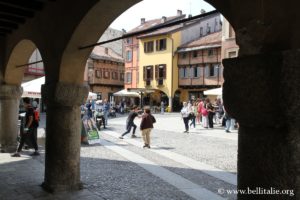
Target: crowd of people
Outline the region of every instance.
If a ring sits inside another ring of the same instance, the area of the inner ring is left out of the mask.
[[[206,99],[199,99],[195,101],[183,102],[183,106],[181,110],[181,114],[185,127],[185,133],[189,133],[190,127],[195,128],[197,124],[202,125],[203,128],[208,128],[212,129],[214,128],[214,124],[218,124],[224,127],[225,127],[225,131],[229,133],[234,128],[238,125],[234,119],[227,113],[221,100],[222,99],[217,99],[212,103],[210,99],[208,98],[204,98]]]

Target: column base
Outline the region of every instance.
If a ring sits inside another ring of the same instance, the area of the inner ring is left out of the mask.
[[[42,188],[46,191],[50,193],[55,193],[69,191],[75,191],[80,190],[84,188],[83,185],[83,183],[81,182],[77,184],[71,185],[52,185],[48,184],[45,182],[44,181],[41,185]]]
[[[17,148],[17,144],[12,144],[14,145],[0,145],[0,153],[14,153],[15,152]]]

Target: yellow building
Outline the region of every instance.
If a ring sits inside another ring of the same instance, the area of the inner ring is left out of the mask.
[[[143,99],[143,105],[160,106],[163,100],[165,106],[169,106],[172,110],[174,102],[178,108],[179,102],[173,101],[174,95],[179,85],[178,81],[179,77],[177,64],[178,58],[176,54],[177,48],[181,45],[192,41],[211,32],[213,32],[221,30],[220,15],[219,13],[211,15],[193,21],[161,29],[138,37],[139,41],[139,82],[138,87],[147,89],[147,90],[152,92],[145,95]],[[165,16],[161,19],[164,20]]]

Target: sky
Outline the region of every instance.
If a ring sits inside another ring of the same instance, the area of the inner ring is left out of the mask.
[[[140,25],[140,18],[144,18],[148,20],[160,18],[163,16],[174,16],[177,14],[177,10],[182,10],[183,14],[187,15],[192,14],[192,16],[199,15],[201,9],[208,11],[216,10],[211,5],[201,0],[143,0],[143,1],[133,6],[127,10],[116,19],[110,26],[115,29],[120,30],[124,29],[128,31]]]

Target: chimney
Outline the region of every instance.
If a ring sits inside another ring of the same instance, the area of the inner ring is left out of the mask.
[[[108,54],[108,49],[109,48],[105,47],[105,54]]]
[[[201,9],[200,12],[202,14],[206,13],[207,12],[203,9]]]
[[[191,18],[193,16],[190,14],[189,13],[188,18]]]
[[[182,14],[182,10],[177,10],[177,16],[181,16]]]
[[[141,25],[145,23],[145,18],[141,18]]]
[[[165,23],[167,19],[165,16],[162,16],[161,23]]]

